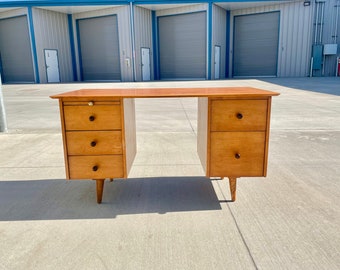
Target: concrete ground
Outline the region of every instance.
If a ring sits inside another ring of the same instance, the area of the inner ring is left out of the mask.
[[[172,269],[335,269],[340,268],[340,78],[277,78],[262,80],[241,80],[190,82],[164,82],[136,83],[136,87],[183,86],[251,86],[280,92],[281,96],[273,97],[268,170],[267,178],[242,178],[238,181],[237,202],[230,202],[228,180],[206,180],[196,152],[197,100],[193,98],[179,99],[136,99],[138,153],[128,180],[116,180],[112,183],[106,182],[102,204],[97,206],[94,181],[65,181],[65,176],[58,104],[56,100],[49,99],[49,95],[82,88],[130,87],[130,83],[118,84],[3,85],[9,133],[0,133],[0,269]]]

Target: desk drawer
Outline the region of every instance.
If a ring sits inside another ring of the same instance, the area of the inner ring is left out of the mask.
[[[211,101],[211,131],[252,131],[250,130],[259,131],[263,131],[266,129],[267,117],[267,100],[230,100],[216,99]]]
[[[69,175],[70,179],[94,179],[117,178],[123,178],[124,176],[123,158],[122,155],[110,155],[106,156],[68,156],[69,165]]]
[[[211,134],[210,165],[211,163],[210,172],[210,176],[230,177],[253,176],[264,176],[265,172],[264,166],[265,156],[265,132],[212,132]]]
[[[121,105],[107,105],[87,106],[83,106],[64,106],[64,110],[65,126],[66,130],[117,130],[121,129]]]
[[[123,153],[122,144],[122,131],[67,131],[66,134],[67,147],[68,155],[106,155],[121,154]]]

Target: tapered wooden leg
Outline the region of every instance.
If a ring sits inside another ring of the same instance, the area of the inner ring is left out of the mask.
[[[96,182],[96,186],[97,198],[97,202],[99,205],[102,201],[102,198],[104,186],[104,183],[105,179],[97,179]]]
[[[233,177],[229,177],[229,183],[231,196],[231,200],[234,202],[236,199],[236,182],[237,178]]]

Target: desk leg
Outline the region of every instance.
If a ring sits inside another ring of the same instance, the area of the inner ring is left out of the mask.
[[[234,202],[236,199],[236,182],[237,178],[235,177],[229,177],[229,183],[231,196],[231,200]]]
[[[99,205],[102,201],[102,198],[104,186],[104,183],[105,179],[96,179],[96,188],[97,198],[97,202]]]

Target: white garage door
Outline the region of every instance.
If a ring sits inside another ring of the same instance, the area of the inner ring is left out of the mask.
[[[85,19],[78,20],[79,39],[82,71],[82,80],[87,81],[112,81],[121,79],[119,49],[118,29],[117,16],[109,16]]]
[[[160,71],[160,79],[206,79],[206,12],[199,12],[197,13],[158,17],[159,41]]]
[[[31,83],[35,81],[31,48],[29,34],[27,19],[27,16],[22,16],[6,19],[0,19],[0,66],[3,82],[8,83],[27,82]]]
[[[277,76],[277,70],[278,47],[279,37],[279,12],[271,12],[269,13],[265,13],[239,16],[235,16],[234,21],[234,44],[233,67],[233,76]]]

